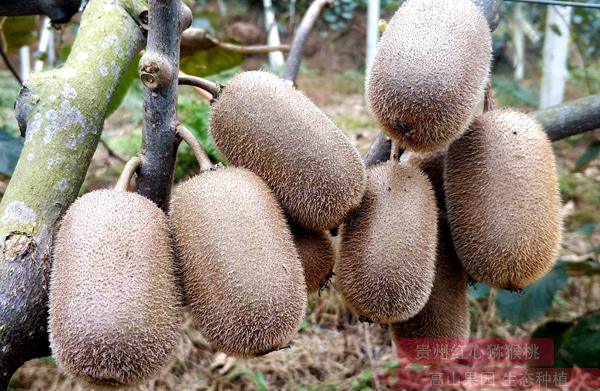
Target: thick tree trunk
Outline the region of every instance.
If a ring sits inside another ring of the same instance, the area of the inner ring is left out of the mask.
[[[53,233],[60,218],[77,196],[99,138],[108,105],[123,73],[137,52],[142,48],[144,39],[138,23],[139,15],[148,8],[143,0],[91,0],[83,17],[76,41],[68,60],[62,68],[33,75],[26,82],[17,100],[16,113],[21,129],[26,135],[22,154],[0,205],[0,389],[5,389],[13,372],[27,360],[47,354],[46,313],[48,283]]]
[[[570,36],[569,32],[572,7],[564,7],[550,6],[547,10],[545,37],[543,53],[543,75],[540,94],[540,109],[544,109],[561,103],[564,98],[565,87],[568,74],[567,66]]]

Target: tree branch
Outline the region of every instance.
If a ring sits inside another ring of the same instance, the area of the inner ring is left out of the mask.
[[[598,129],[600,129],[600,93],[579,99],[567,102],[557,106],[531,113],[543,126],[551,141],[557,141],[575,135]],[[380,133],[373,142],[368,153],[365,157],[365,165],[370,166],[388,160],[390,154],[391,142],[386,136]]]
[[[597,94],[564,103],[560,105],[539,111],[533,113],[534,117],[541,123],[552,141],[560,140],[568,137],[597,129],[600,129],[600,94]]]
[[[283,75],[283,79],[291,81],[294,85],[298,74],[305,46],[309,35],[313,28],[314,24],[324,8],[332,4],[334,0],[314,0],[309,7],[304,16],[294,36],[291,50],[286,63]]]
[[[13,76],[22,87],[23,82],[19,74],[10,60],[7,55],[3,48],[1,42],[0,45],[0,55],[2,58],[6,66]]]
[[[69,21],[74,14],[78,12],[81,5],[81,0],[2,0],[0,3],[0,16],[13,16],[36,15],[45,15],[49,17],[53,23],[65,23]]]
[[[138,179],[138,192],[155,202],[163,211],[168,209],[177,149],[181,139],[175,134],[178,123],[176,110],[181,34],[191,23],[192,17],[190,9],[179,0],[149,0],[149,28],[147,49],[140,62],[140,73],[144,87],[144,104],[145,114],[143,128],[142,155],[142,164]]]
[[[497,27],[501,19],[501,9],[503,2],[502,0],[472,0],[475,4],[479,6],[482,12],[486,18],[490,27],[491,31],[494,31]]]
[[[48,341],[46,331],[46,310],[52,236],[58,220],[77,196],[98,141],[107,108],[121,76],[143,44],[143,36],[136,21],[145,7],[143,0],[117,0],[109,8],[104,0],[90,0],[70,56],[62,68],[32,75],[26,82],[16,102],[16,112],[21,131],[27,134],[20,158],[0,205],[0,389],[5,389],[13,372],[27,360],[48,354]]]
[[[249,45],[245,46],[224,42],[218,42],[217,46],[230,51],[245,54],[264,54],[272,52],[281,51],[290,51],[290,45],[277,45],[273,46],[265,45]]]
[[[290,49],[289,45],[279,45],[275,46],[263,45],[254,45],[244,46],[220,41],[209,34],[206,30],[199,28],[189,28],[182,34],[181,43],[181,57],[190,55],[198,51],[205,50],[215,47],[220,47],[229,51],[247,54],[262,54],[277,51],[289,51]]]

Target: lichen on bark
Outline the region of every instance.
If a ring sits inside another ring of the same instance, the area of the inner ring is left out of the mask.
[[[51,228],[58,217],[77,195],[98,140],[108,105],[121,76],[143,43],[143,36],[136,22],[129,12],[142,12],[144,8],[143,2],[125,1],[91,1],[88,5],[78,36],[68,60],[62,68],[36,74],[26,81],[17,103],[17,110],[27,112],[27,126],[24,148],[10,184],[0,205],[0,236],[15,231],[31,234]]]
[[[144,34],[140,26],[140,15],[147,10],[147,0],[91,0],[87,6],[76,40],[68,59],[62,68],[36,74],[26,81],[16,103],[16,112],[25,141],[21,156],[0,205],[0,389],[5,389],[12,374],[23,362],[47,353],[46,312],[52,236],[60,218],[77,196],[100,136],[107,109],[121,77],[131,61],[144,45]]]

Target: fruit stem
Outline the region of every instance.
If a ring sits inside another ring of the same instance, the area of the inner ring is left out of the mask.
[[[177,134],[188,144],[197,160],[200,166],[200,171],[203,172],[210,170],[213,166],[213,165],[203,148],[197,139],[191,131],[185,127],[181,125],[179,125],[176,130]]]
[[[400,157],[400,146],[398,142],[394,140],[392,140],[391,145],[390,156],[390,160],[394,161],[398,161]]]
[[[484,107],[483,111],[485,112],[493,110],[496,108],[496,103],[493,97],[493,89],[491,80],[488,80],[488,82],[485,90],[484,101]]]
[[[140,157],[136,156],[130,159],[125,165],[121,174],[114,188],[119,191],[125,191],[126,193],[130,181],[133,175],[138,169],[141,165],[142,161]]]
[[[187,85],[197,87],[201,89],[206,91],[212,95],[212,100],[216,100],[222,91],[222,89],[225,87],[219,83],[215,83],[205,79],[198,77],[184,74],[180,73],[178,79],[179,85]]]

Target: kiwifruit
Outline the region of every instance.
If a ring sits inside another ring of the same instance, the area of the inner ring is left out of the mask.
[[[308,293],[313,293],[317,291],[331,278],[336,257],[335,251],[329,232],[317,232],[305,230],[296,226],[292,230],[295,245],[303,267],[306,286]]]
[[[55,242],[49,294],[49,328],[51,349],[58,365],[84,382],[105,387],[124,387],[139,384],[156,374],[169,360],[179,340],[181,307],[173,270],[173,257],[166,216],[153,202],[138,194],[114,190],[99,190],[84,195],[72,204],[62,220]]]
[[[283,213],[273,194],[264,181],[248,170],[234,167],[205,172],[179,185],[174,192],[171,205],[170,218],[177,256],[182,266],[184,290],[197,326],[202,334],[214,348],[232,356],[249,357],[261,355],[285,346],[299,326],[305,311],[307,296],[302,265],[294,245],[292,236]]]
[[[421,170],[427,177],[431,183],[436,196],[437,203],[439,210],[445,210],[444,177],[444,163],[447,149],[443,149],[431,152],[411,152],[408,160],[408,164]]]
[[[439,338],[464,339],[469,337],[469,309],[467,291],[468,283],[466,275],[452,245],[451,235],[445,218],[441,216],[438,222],[438,241],[435,278],[431,294],[424,308],[414,317],[406,321],[393,324],[391,328],[394,337],[397,341],[402,338]],[[402,342],[397,345],[401,348]]]
[[[377,323],[393,323],[409,319],[421,310],[427,301],[433,286],[437,237],[437,212],[434,194],[428,179],[418,170],[409,166],[403,166],[394,160],[369,168],[367,189],[361,205],[348,219],[341,228],[340,253],[336,268],[336,287],[341,293],[346,303],[361,316]]]
[[[396,12],[382,36],[366,84],[366,95],[373,114],[388,135],[406,149],[417,151],[429,151],[442,148],[458,137],[467,127],[474,111],[482,96],[487,82],[491,61],[491,34],[486,20],[476,5],[470,0],[408,0]]]
[[[364,165],[356,149],[347,138],[307,97],[280,78],[267,72],[252,71],[241,73],[232,79],[213,105],[210,130],[215,143],[226,159],[233,165],[249,169],[266,181],[278,198],[280,203],[293,223],[314,231],[324,231],[339,225],[349,213],[359,205],[365,188],[365,172]]]
[[[555,161],[551,144],[541,125],[528,115],[510,110],[495,110],[483,114],[475,120],[466,134],[450,146],[446,159],[445,182],[448,217],[457,253],[466,271],[474,280],[487,283],[499,288],[514,290],[522,288],[539,278],[552,266],[560,246],[562,222]]]

